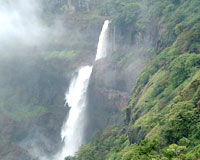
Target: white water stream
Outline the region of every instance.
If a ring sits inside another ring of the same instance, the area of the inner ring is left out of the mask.
[[[83,141],[82,137],[83,133],[84,125],[83,126],[84,120],[84,116],[83,114],[85,110],[86,104],[86,93],[90,76],[92,71],[92,67],[90,66],[87,66],[80,68],[78,72],[78,76],[74,79],[72,81],[70,85],[69,91],[66,93],[65,100],[66,98],[66,103],[70,108],[69,114],[66,122],[65,122],[61,131],[61,137],[64,143],[64,145],[61,152],[59,156],[59,159],[63,160],[67,156],[73,156],[74,154],[78,149],[81,145]]]
[[[107,53],[107,46],[108,48],[107,44],[108,46],[107,40],[108,42],[108,37],[109,23],[110,23],[109,20],[106,20],[104,23],[99,39],[99,43],[98,44],[96,57],[95,61],[96,61],[102,58],[106,57]]]

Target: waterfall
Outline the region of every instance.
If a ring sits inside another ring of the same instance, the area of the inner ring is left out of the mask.
[[[109,22],[110,24],[109,20],[106,20],[104,23],[99,39],[99,41],[97,49],[96,59],[95,59],[96,61],[102,58],[106,57],[107,53],[107,42],[108,36]]]
[[[83,113],[86,106],[86,93],[90,75],[92,71],[92,67],[90,66],[86,66],[81,68],[80,68],[78,72],[78,76],[74,79],[72,81],[70,85],[69,90],[66,94],[65,98],[67,103],[70,108],[69,115],[67,120],[64,124],[61,133],[61,138],[63,139],[64,145],[60,154],[59,158],[62,160],[67,156],[73,156],[74,154],[78,149],[81,145],[83,141],[82,139],[83,131],[83,126],[84,120]]]
[[[57,160],[64,160],[65,157],[70,156],[74,156],[75,153],[82,144],[83,142],[84,120],[84,114],[86,107],[86,94],[88,86],[90,75],[91,75],[93,66],[85,66],[79,69],[77,77],[73,79],[70,85],[69,89],[70,90],[66,93],[65,98],[66,101],[65,106],[67,103],[70,108],[69,114],[67,119],[62,128],[61,133],[61,137],[64,144],[62,149],[61,152],[56,155],[54,159]],[[109,21],[107,19],[104,23],[99,39],[98,47],[97,51],[96,60],[100,59],[106,56],[107,42],[107,38]]]

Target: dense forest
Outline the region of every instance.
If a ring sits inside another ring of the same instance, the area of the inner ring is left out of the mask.
[[[200,160],[200,21],[200,0],[40,0],[30,14],[37,12],[37,28],[42,26],[42,30],[46,34],[41,34],[34,27],[36,23],[27,24],[27,18],[25,24],[30,30],[26,32],[20,32],[20,39],[7,36],[0,39],[1,44],[0,50],[0,160],[48,160],[59,151],[61,147],[60,130],[70,107],[64,108],[64,96],[73,76],[77,74],[77,68],[86,64],[94,65],[88,89],[88,100],[87,123],[84,136],[85,144],[81,146],[74,156],[65,157],[66,160]],[[94,64],[94,60],[99,36],[103,22],[110,19],[108,56]],[[29,5],[23,5],[28,8],[21,14],[25,15],[30,12],[31,0]],[[43,36],[38,38],[34,31]],[[0,25],[0,37],[2,34],[2,28]],[[35,20],[35,17],[29,17],[30,20]],[[47,154],[49,158],[42,158]],[[0,18],[2,13],[0,8]]]

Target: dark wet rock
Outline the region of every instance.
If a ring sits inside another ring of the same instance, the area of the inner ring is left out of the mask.
[[[17,145],[13,145],[7,144],[6,145],[0,146],[0,159],[3,158],[10,160],[20,160],[18,159],[23,160],[37,160],[35,159],[29,155],[29,154],[26,150],[22,148]]]
[[[86,138],[87,140],[91,138],[96,129],[101,130],[103,130],[106,126],[111,125],[119,125],[123,123],[123,119],[121,111],[123,107],[127,105],[129,97],[129,93],[127,91],[126,86],[127,88],[126,83],[124,80],[123,72],[121,72],[119,68],[115,68],[117,67],[111,63],[110,63],[104,59],[101,60],[96,62],[91,76],[89,85],[88,90],[88,106],[87,110],[88,124],[86,130]]]

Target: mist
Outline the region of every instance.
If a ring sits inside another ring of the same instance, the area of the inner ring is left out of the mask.
[[[49,85],[46,83],[41,83],[41,81],[46,82],[54,78],[48,76],[48,66],[41,75],[39,70],[46,65],[48,65],[48,63],[40,57],[34,55],[41,54],[48,49],[50,45],[60,38],[64,31],[63,24],[59,22],[56,18],[51,20],[51,26],[44,20],[44,9],[45,7],[40,0],[0,0],[0,73],[0,84],[2,92],[0,94],[1,103],[5,103],[4,107],[0,107],[1,113],[2,111],[8,109],[8,116],[4,113],[0,115],[1,121],[4,121],[1,119],[9,119],[8,117],[13,114],[17,114],[17,110],[23,110],[19,104],[23,104],[27,109],[29,105],[37,106],[39,104],[46,107],[50,102],[45,102],[41,100],[47,98],[43,97],[48,89],[53,88],[53,84]],[[44,131],[37,131],[41,124],[39,120],[37,122],[26,119],[16,123],[15,120],[10,120],[11,124],[10,128],[14,127],[15,128],[12,134],[16,134],[12,140],[11,138],[12,143],[17,144],[17,148],[21,148],[25,151],[24,155],[28,154],[43,160],[47,156],[44,152],[44,147],[41,149],[40,145],[43,144],[48,149],[53,145],[45,135]],[[60,126],[62,123],[63,119],[57,120],[58,126],[52,125],[58,132],[56,140],[59,139]],[[62,104],[64,97],[61,88],[56,95],[60,94],[62,97],[58,100]],[[35,115],[40,118],[47,117],[48,114],[44,115]],[[64,76],[63,81],[63,85],[67,84]],[[23,135],[23,139],[19,139],[19,134]],[[62,79],[60,74],[59,76],[55,76],[55,78]],[[34,129],[30,131],[29,123]],[[10,101],[12,105],[7,105]],[[54,90],[58,89],[57,85]],[[29,57],[25,56],[27,55],[32,55]],[[53,105],[52,99],[51,101],[51,105]],[[5,141],[8,140],[4,137]],[[47,89],[44,89],[45,85]],[[56,119],[54,116],[52,119]],[[62,86],[65,90],[66,88]]]
[[[32,44],[39,43],[39,41],[43,38],[44,34],[47,29],[41,22],[41,21],[38,16],[41,12],[39,4],[37,0],[36,1],[30,0],[18,0],[14,1],[10,0],[1,0],[0,3],[0,42],[3,43],[13,43],[19,41],[25,44]]]
[[[55,17],[50,20],[51,26],[46,22],[44,18],[48,16],[44,11],[46,6],[42,3],[44,1],[34,0],[0,0],[0,44],[1,42],[0,50],[0,54],[13,53],[13,51],[18,52],[16,51],[23,52],[28,52],[33,49],[38,48],[42,49],[47,48],[56,41],[63,35],[64,29],[63,25],[58,19],[60,18]],[[33,47],[28,49],[27,47]]]

